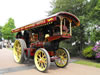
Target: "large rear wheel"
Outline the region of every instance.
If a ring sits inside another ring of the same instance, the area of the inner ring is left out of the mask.
[[[19,39],[15,40],[15,41],[13,49],[13,54],[15,62],[20,63],[20,64],[24,62],[25,61],[24,54],[25,56],[24,49],[27,48],[26,45],[25,41],[22,39]]]
[[[55,60],[55,62],[56,66],[62,68],[66,67],[70,59],[70,56],[68,51],[66,50],[68,49],[62,48],[58,48],[60,49],[56,50],[56,56],[59,57],[59,58]]]
[[[35,53],[34,59],[35,65],[37,69],[38,70],[42,72],[44,72],[49,68],[50,64],[50,57],[48,53],[44,48],[39,48],[41,49],[38,49]]]

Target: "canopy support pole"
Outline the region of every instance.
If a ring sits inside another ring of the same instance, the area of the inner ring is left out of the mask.
[[[72,24],[70,21],[70,34],[72,37],[72,26],[71,28]]]
[[[60,28],[60,33],[62,36],[62,23],[63,21],[61,19]]]
[[[60,35],[62,35],[62,29],[63,17],[61,16],[59,16],[60,20]]]

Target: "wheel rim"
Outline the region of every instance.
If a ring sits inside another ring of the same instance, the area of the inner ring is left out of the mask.
[[[21,60],[21,46],[19,41],[17,39],[14,44],[14,47],[13,52],[15,61],[18,62]]]
[[[47,62],[47,57],[44,51],[40,50],[38,50],[35,54],[35,64],[38,70],[41,71],[45,71],[46,70],[48,61]]]
[[[57,66],[61,67],[65,67],[67,65],[68,61],[68,56],[65,50],[63,49],[58,49],[56,52],[56,56],[60,58],[58,59],[56,59],[55,62]]]

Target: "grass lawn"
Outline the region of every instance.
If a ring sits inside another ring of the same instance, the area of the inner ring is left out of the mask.
[[[8,48],[9,50],[13,50],[13,48]]]
[[[86,60],[80,60],[76,61],[73,63],[80,64],[91,66],[98,68],[100,68],[100,63],[98,63]]]

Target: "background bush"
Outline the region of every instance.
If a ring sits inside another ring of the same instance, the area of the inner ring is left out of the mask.
[[[82,54],[84,57],[88,58],[92,58],[96,55],[95,54],[92,49],[93,49],[93,46],[90,46],[86,47],[84,50],[83,48]]]

